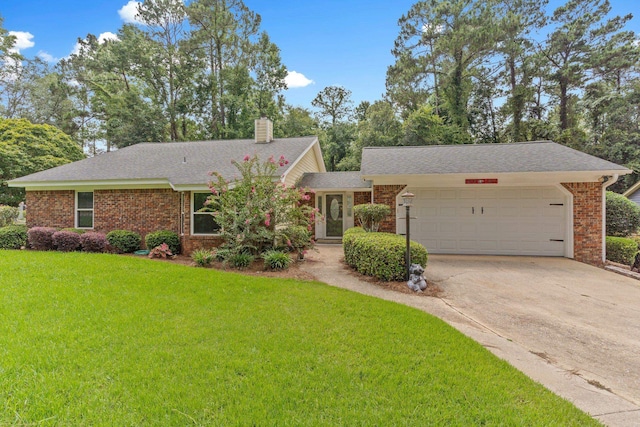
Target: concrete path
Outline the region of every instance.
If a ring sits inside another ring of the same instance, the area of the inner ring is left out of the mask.
[[[428,281],[437,284],[444,292],[439,298],[419,296],[392,291],[362,280],[343,265],[342,245],[318,245],[318,252],[311,251],[307,256],[309,271],[327,284],[411,306],[439,317],[524,373],[609,426],[640,426],[640,282],[564,258],[493,257],[430,255],[426,276]]]

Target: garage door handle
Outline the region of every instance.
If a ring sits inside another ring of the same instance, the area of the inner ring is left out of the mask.
[[[562,206],[565,204],[561,203],[550,203],[550,206]]]
[[[564,242],[564,240],[562,239],[550,239],[550,241],[555,242]]]
[[[475,209],[476,208],[472,207],[472,214],[475,214]]]
[[[484,214],[484,209],[485,208],[481,207],[481,214]]]

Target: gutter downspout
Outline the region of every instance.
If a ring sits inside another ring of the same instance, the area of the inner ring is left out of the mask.
[[[615,174],[611,176],[603,176],[602,179],[602,230],[602,260],[603,266],[606,262],[606,192],[607,188],[617,182],[619,175]]]

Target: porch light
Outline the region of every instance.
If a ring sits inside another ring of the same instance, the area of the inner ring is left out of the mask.
[[[406,211],[405,218],[406,216],[406,253],[405,251],[406,270],[405,274],[408,281],[410,272],[411,259],[410,248],[410,207],[412,206],[412,202],[415,196],[414,193],[406,192],[401,195]]]
[[[412,202],[415,196],[414,194],[409,192],[405,192],[405,193],[401,195],[401,197],[403,201],[403,205],[408,208],[408,207],[412,206]]]

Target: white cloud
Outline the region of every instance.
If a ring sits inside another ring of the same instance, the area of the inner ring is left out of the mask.
[[[285,82],[288,88],[302,88],[315,83],[314,81],[309,79],[301,73],[294,71],[290,71],[285,78]]]
[[[47,52],[43,51],[39,51],[37,55],[38,57],[46,62],[50,63],[54,63],[58,62],[58,58],[56,58],[52,55]]]
[[[12,49],[12,51],[19,53],[21,50],[30,48],[34,46],[36,42],[33,42],[34,35],[28,32],[18,31],[9,31],[9,35],[15,36],[15,43]]]
[[[118,13],[121,19],[126,23],[144,24],[143,22],[137,18],[138,6],[142,3],[134,0],[129,0],[128,3],[118,10]]]
[[[103,32],[105,33],[101,33],[98,37],[98,42],[101,44],[108,40],[119,41],[119,39],[117,35],[111,32]]]
[[[97,39],[100,44],[104,43],[105,41],[110,40],[119,41],[119,39],[116,34],[115,34],[111,32],[105,32],[98,35]],[[82,45],[78,42],[76,42],[76,43],[70,54],[71,55],[77,55],[80,53]]]

